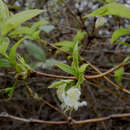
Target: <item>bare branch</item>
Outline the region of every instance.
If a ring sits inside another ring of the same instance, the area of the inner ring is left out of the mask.
[[[115,114],[105,117],[98,118],[85,120],[80,121],[70,120],[70,122],[66,121],[47,121],[35,119],[30,118],[30,119],[23,118],[11,115],[7,113],[3,112],[0,114],[0,118],[2,121],[2,117],[4,119],[9,119],[23,122],[28,123],[44,124],[59,125],[65,125],[69,123],[69,124],[74,125],[78,125],[92,123],[96,123],[108,120],[113,120],[123,118],[130,118],[130,113],[119,114]]]

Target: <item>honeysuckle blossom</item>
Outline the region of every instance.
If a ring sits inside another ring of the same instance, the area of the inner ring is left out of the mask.
[[[107,19],[105,17],[99,16],[98,17],[95,24],[95,28],[97,28],[103,26],[107,21]]]
[[[82,106],[86,106],[87,104],[88,103],[84,101],[80,102],[80,100],[79,102],[81,93],[80,90],[77,88],[75,88],[73,87],[69,89],[65,92],[65,86],[61,86],[63,87],[59,87],[57,91],[57,95],[59,99],[62,103],[62,108],[66,110],[65,111],[72,109],[77,110],[78,110],[78,108]]]

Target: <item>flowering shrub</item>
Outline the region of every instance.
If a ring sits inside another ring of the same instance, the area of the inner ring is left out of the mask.
[[[65,90],[65,86],[62,86],[58,87],[57,91],[57,95],[59,99],[62,103],[62,108],[66,111],[71,110],[75,109],[73,110],[78,110],[78,108],[82,106],[86,106],[87,104],[87,102],[85,101],[80,102],[79,99],[80,101],[80,97],[81,93],[79,89],[74,87],[74,86],[70,88],[66,91]]]

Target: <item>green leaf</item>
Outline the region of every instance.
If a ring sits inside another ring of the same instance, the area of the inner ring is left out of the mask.
[[[122,76],[124,71],[124,67],[122,67],[120,68],[114,72],[114,76],[117,83],[120,84],[121,84]]]
[[[47,33],[48,33],[55,29],[56,28],[52,25],[43,25],[45,26],[41,26],[40,29],[41,30],[42,30]]]
[[[65,84],[68,84],[74,81],[72,80],[60,80],[62,81],[57,81],[52,83],[48,88],[56,88],[61,86]]]
[[[3,4],[5,3],[1,0],[0,1],[0,23],[1,23],[9,17],[9,11],[7,6],[5,5],[7,4]]]
[[[73,37],[73,41],[74,43],[79,42],[83,39],[86,34],[86,32],[84,32],[78,31],[74,38]]]
[[[124,41],[117,40],[118,43],[128,46],[130,46],[130,43],[122,42]]]
[[[79,55],[78,42],[77,42],[74,47],[73,50],[73,62],[72,64],[74,71],[75,69],[76,75],[78,75],[79,63],[79,58],[78,60]]]
[[[33,31],[34,32],[31,28],[25,26],[21,26],[15,29],[15,30],[10,33],[9,32],[9,36],[17,37],[18,36],[23,34],[28,35],[32,35]]]
[[[130,34],[130,29],[129,29],[121,28],[123,29],[118,29],[113,33],[111,43],[115,42],[119,37],[125,35]]]
[[[46,58],[46,56],[42,48],[35,44],[30,42],[26,42],[28,43],[25,43],[25,47],[26,47],[28,52],[34,57],[39,60],[45,62]]]
[[[44,24],[48,24],[50,23],[46,20],[42,20],[40,21],[39,21],[33,24],[31,28],[32,30],[36,30],[37,29],[41,26],[46,25]]]
[[[107,4],[104,6],[100,8],[85,16],[85,18],[89,17],[100,16],[110,15],[114,15],[127,18],[130,19],[130,14],[129,16],[130,12],[130,9],[127,7],[125,5],[114,2]]]
[[[26,21],[38,15],[43,12],[43,10],[39,10],[35,9],[36,10],[27,10],[16,14],[8,18],[2,25],[1,29],[2,31],[2,35],[5,35],[13,29],[17,28],[19,26],[25,22]]]
[[[73,75],[74,74],[73,69],[73,68],[67,65],[62,63],[57,63],[59,64],[56,64],[59,68],[68,73]]]
[[[4,58],[0,58],[0,67],[11,67],[11,65],[9,61],[7,60],[9,59]]]
[[[40,35],[39,37],[41,30],[37,30],[39,31],[35,31],[32,35],[33,40],[40,40]]]
[[[125,63],[129,61],[130,60],[130,56],[127,56],[123,61],[123,63]]]
[[[60,49],[62,49],[67,52],[72,52],[73,51],[73,47],[74,43],[70,41],[61,41],[63,42],[58,42],[54,44],[57,46],[63,47]]]
[[[0,41],[0,52],[2,55],[6,55],[6,52],[8,48],[9,42],[10,42],[8,38],[6,37],[1,40]]]
[[[12,87],[13,88],[5,88],[5,92],[9,94],[8,95],[9,99],[11,99],[13,95],[15,88],[18,82],[18,80],[16,80]]]
[[[89,64],[84,64],[80,66],[79,70],[79,74],[83,74],[85,71]]]
[[[9,55],[9,59],[10,63],[14,66],[16,65],[16,50],[21,43],[23,41],[27,38],[26,37],[21,39],[14,45],[13,46],[10,50]]]

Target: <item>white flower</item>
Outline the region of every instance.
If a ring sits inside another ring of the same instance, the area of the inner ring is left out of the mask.
[[[59,87],[57,91],[58,98],[59,98],[62,103],[62,108],[66,109],[67,110],[71,109],[78,110],[78,107],[85,106],[87,105],[87,102],[84,101],[82,102],[79,101],[80,99],[81,92],[80,91],[78,88],[75,88],[73,87],[69,89],[65,92],[65,87],[63,86],[64,87]]]
[[[108,20],[104,17],[100,16],[97,18],[95,25],[95,29],[96,28],[103,26],[107,21]]]

